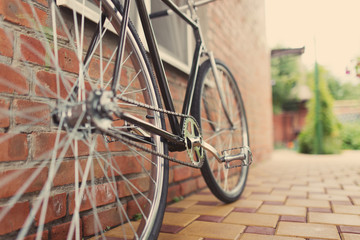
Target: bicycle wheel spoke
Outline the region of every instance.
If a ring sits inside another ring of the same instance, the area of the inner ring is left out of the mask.
[[[0,149],[0,199],[0,239],[41,239],[51,237],[49,232],[61,227],[65,230],[59,237],[63,239],[73,239],[106,238],[108,228],[121,228],[121,238],[147,238],[159,231],[160,226],[156,219],[163,214],[166,200],[164,193],[167,186],[167,163],[155,153],[166,154],[166,147],[157,135],[151,137],[134,134],[138,131],[138,126],[131,126],[115,116],[100,113],[100,104],[90,97],[97,91],[106,92],[113,81],[114,62],[121,60],[121,81],[115,95],[125,96],[133,101],[159,108],[159,97],[145,52],[131,24],[126,29],[125,53],[123,59],[116,59],[119,24],[122,20],[120,7],[117,12],[112,0],[92,1],[88,0],[70,1],[60,7],[56,1],[43,2],[27,0],[14,0],[3,4],[15,3],[19,14],[0,18],[0,30],[5,33],[5,42],[12,50],[14,41],[19,47],[12,56],[0,56]],[[164,121],[155,113],[153,119],[145,118],[152,111],[114,99],[120,108],[160,128],[164,127]],[[114,140],[94,123],[95,114],[100,122],[107,121],[112,125],[109,129],[128,141]]]

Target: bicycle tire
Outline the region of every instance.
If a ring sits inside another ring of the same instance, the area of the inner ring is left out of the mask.
[[[241,151],[238,149],[232,149],[249,145],[249,137],[244,106],[240,91],[234,77],[227,66],[219,60],[215,60],[221,82],[220,84],[225,94],[225,107],[228,107],[228,111],[230,118],[234,124],[234,128],[231,128],[226,118],[217,88],[215,82],[210,60],[206,60],[199,68],[197,83],[195,89],[193,104],[191,110],[192,114],[198,122],[200,126],[204,140],[209,143],[220,153],[224,150]],[[239,198],[243,191],[245,186],[249,167],[247,166],[226,169],[224,164],[219,162],[212,156],[205,153],[205,160],[201,170],[202,175],[207,185],[213,194],[220,200],[226,203],[230,203],[235,201]]]
[[[112,81],[119,28],[122,19],[121,8],[117,1],[103,0],[97,6],[92,0],[80,1],[67,1],[74,4],[75,8],[58,7],[55,0],[45,1],[33,1],[13,0],[4,2],[4,9],[8,9],[0,20],[0,101],[0,239],[56,239],[104,239],[111,236],[127,239],[157,239],[166,206],[169,169],[168,162],[161,157],[135,147],[127,142],[100,133],[91,122],[86,125],[82,123],[88,119],[82,114],[72,127],[67,124],[63,115],[57,121],[53,120],[54,114],[84,103],[89,93],[95,90],[109,90]],[[121,71],[120,82],[117,94],[157,108],[162,108],[160,96],[150,64],[143,46],[133,24],[128,22],[126,45]],[[162,114],[135,106],[118,100],[118,104],[124,112],[130,112],[145,121],[152,123],[165,130],[165,121]],[[106,30],[99,38],[92,52],[88,49],[91,37],[98,27],[88,19],[103,13],[109,21],[106,25]],[[163,155],[168,153],[167,144],[158,136],[149,134],[153,142],[135,142]],[[128,134],[137,128],[119,119],[113,119],[111,130]],[[89,50],[89,61],[82,63]],[[86,7],[92,3],[92,10]]]

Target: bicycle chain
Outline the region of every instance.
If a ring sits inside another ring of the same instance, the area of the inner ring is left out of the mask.
[[[135,147],[145,151],[173,162],[194,168],[201,168],[204,162],[203,158],[199,164],[188,163],[169,156],[165,154],[159,153],[151,149],[145,147],[130,140],[120,136],[117,135],[113,137],[115,137],[124,142]],[[179,117],[186,118],[191,118],[195,120],[197,122],[195,118],[193,116],[174,112],[159,108],[143,103],[141,103],[123,96],[116,96],[116,98],[120,100],[139,107],[158,112]]]

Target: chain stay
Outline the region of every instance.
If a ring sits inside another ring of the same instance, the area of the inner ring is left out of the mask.
[[[168,156],[168,155],[157,152],[151,149],[145,147],[117,134],[115,135],[111,133],[108,132],[110,131],[104,131],[108,134],[128,144],[145,151],[163,158],[173,162],[194,168],[201,168],[204,162],[204,159],[203,159],[195,164],[192,162],[190,163],[179,160],[173,157]],[[186,118],[190,118],[194,120],[196,122],[195,118],[192,116],[174,112],[159,108],[143,103],[141,103],[123,96],[117,96],[116,98],[120,100],[139,107],[158,112],[179,117]]]

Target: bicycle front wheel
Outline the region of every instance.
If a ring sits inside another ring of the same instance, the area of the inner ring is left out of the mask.
[[[133,102],[161,109],[161,101],[145,51],[132,24],[127,27],[127,35],[123,60],[118,58],[117,49],[122,18],[121,7],[117,1],[108,0],[60,1],[11,0],[1,1],[0,20],[0,239],[104,239],[112,237],[123,239],[156,239],[162,222],[166,201],[168,174],[168,162],[158,155],[167,154],[167,145],[158,136],[145,132],[113,115],[106,117],[98,115],[98,119],[108,126],[108,132],[99,130],[90,115],[82,112],[89,104],[89,94],[108,92],[114,81],[120,81],[115,90],[118,108],[160,128],[165,128],[164,118],[158,113],[148,108],[141,108]],[[121,70],[118,79],[112,79],[117,68]],[[79,109],[78,118],[72,118],[73,109]],[[122,97],[130,99],[132,103],[121,101]],[[114,65],[119,60],[120,66]]]
[[[233,76],[227,66],[219,60],[216,60],[216,67],[220,82],[216,84],[215,79],[210,60],[206,60],[200,67],[198,74],[198,79],[194,95],[192,110],[192,114],[198,122],[201,128],[203,139],[214,147],[220,153],[225,150],[229,152],[238,153],[241,151],[241,147],[249,146],[248,130],[244,106],[238,86]],[[207,185],[213,194],[220,200],[227,203],[233,202],[239,198],[245,187],[248,171],[248,166],[245,166],[227,169],[223,163],[219,163],[216,158],[209,154],[205,154],[205,161],[201,171]],[[223,94],[223,105],[220,96],[220,90]]]

